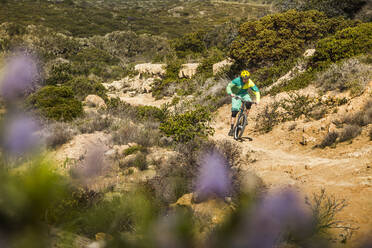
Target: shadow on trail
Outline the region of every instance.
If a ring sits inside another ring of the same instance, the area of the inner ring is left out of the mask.
[[[242,142],[249,141],[253,141],[253,138],[246,136],[247,137],[242,137],[238,139],[237,140],[237,141]]]

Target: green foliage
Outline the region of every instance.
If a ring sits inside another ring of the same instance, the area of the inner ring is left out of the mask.
[[[61,63],[53,65],[49,73],[49,75],[45,82],[45,84],[50,85],[63,84],[67,82],[72,79],[73,70],[71,64],[69,63]]]
[[[309,0],[305,1],[297,0],[277,0],[275,6],[281,11],[286,11],[290,9],[295,9],[303,11],[306,10],[315,10],[323,12],[332,17],[335,16],[343,16],[351,18],[368,2],[365,0]]]
[[[202,53],[206,48],[203,41],[204,32],[193,32],[195,33],[190,33],[186,34],[182,37],[174,40],[172,43],[172,45],[176,52],[178,57],[184,58],[186,55],[196,53]]]
[[[83,115],[83,110],[81,102],[75,99],[73,91],[70,87],[63,86],[59,87],[53,86],[45,86],[33,94],[28,97],[26,103],[29,107],[41,112],[45,117],[59,121],[70,121],[79,116]]]
[[[214,132],[213,128],[208,124],[211,119],[211,115],[209,111],[202,107],[197,107],[195,110],[180,114],[173,114],[162,123],[159,128],[165,135],[173,137],[175,141],[180,142],[186,142],[191,140],[198,136],[202,137],[206,137],[213,134]]]
[[[163,105],[162,108],[158,108],[154,106],[139,106],[135,107],[135,111],[138,119],[143,121],[144,120],[148,120],[163,121],[167,118],[169,114],[168,107],[167,105]]]
[[[372,23],[362,23],[355,27],[346,28],[338,32],[334,35],[330,37],[320,40],[317,44],[316,48],[316,52],[312,58],[312,63],[314,68],[322,68],[326,67],[330,64],[341,60],[342,59],[349,58],[362,53],[366,53],[372,51]]]
[[[158,99],[168,95],[173,95],[175,91],[168,92],[170,86],[172,85],[176,87],[182,82],[186,79],[180,79],[178,78],[179,70],[181,69],[182,63],[183,61],[179,59],[170,59],[166,67],[166,73],[163,79],[157,79],[152,86],[152,96]]]
[[[284,83],[274,87],[270,90],[270,94],[274,95],[278,93],[287,91],[298,90],[306,87],[315,80],[317,74],[313,71],[307,71],[303,73],[302,73],[290,80]]]
[[[132,146],[128,148],[123,151],[123,155],[127,156],[131,154],[133,154],[139,151],[141,152],[145,151],[145,148],[144,147],[139,145],[134,145],[136,146]]]
[[[292,58],[298,57],[303,51],[306,46],[323,37],[327,34],[331,34],[340,29],[350,26],[354,23],[340,18],[335,18],[329,19],[323,13],[316,11],[299,12],[294,10],[287,11],[289,12],[275,14],[263,17],[260,20],[243,23],[240,27],[238,36],[231,45],[230,54],[231,58],[235,59],[242,68],[255,68],[275,64],[286,60]]]
[[[212,77],[213,75],[213,64],[214,64],[223,60],[224,57],[222,52],[216,48],[215,49],[211,49],[205,57],[201,60],[200,64],[197,69],[197,73],[204,74],[206,78]]]
[[[66,83],[65,86],[70,86],[73,91],[76,98],[82,101],[83,100],[89,95],[92,94],[97,95],[104,99],[105,100],[107,99],[106,90],[104,86],[102,84],[82,76],[78,77],[76,77]]]

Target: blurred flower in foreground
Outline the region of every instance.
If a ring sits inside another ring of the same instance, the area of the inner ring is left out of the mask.
[[[6,155],[15,156],[21,156],[27,153],[34,151],[39,147],[40,143],[40,138],[37,133],[40,129],[38,124],[32,117],[25,115],[18,114],[13,116],[6,118],[2,132],[3,132],[3,148]]]
[[[215,150],[208,153],[202,158],[201,162],[201,166],[198,177],[196,183],[196,192],[195,192],[197,196],[195,200],[200,201],[204,200],[212,196],[217,196],[222,198],[227,196],[230,192],[231,188],[231,183],[228,166],[228,161],[217,151]]]
[[[11,102],[21,97],[26,93],[31,92],[35,87],[35,83],[39,78],[39,74],[36,62],[32,57],[24,55],[17,55],[10,58],[7,62],[4,69],[2,77],[0,81],[0,90],[2,96],[6,102]]]
[[[73,169],[72,173],[79,179],[84,183],[89,183],[90,179],[100,175],[101,171],[105,169],[106,165],[104,159],[104,148],[100,146],[96,147],[92,147],[88,148],[87,153],[84,159],[79,167]]]
[[[294,233],[301,235],[306,235],[311,229],[311,216],[309,211],[307,211],[301,198],[293,191],[288,189],[286,190],[266,195],[258,205],[253,210],[254,215],[250,216],[242,231],[236,240],[234,247],[245,247],[268,248],[275,247],[281,240],[283,234]]]

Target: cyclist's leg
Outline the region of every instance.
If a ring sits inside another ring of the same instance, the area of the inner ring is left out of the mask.
[[[252,105],[252,101],[250,96],[248,95],[250,94],[245,94],[247,95],[242,96],[245,101],[247,101],[245,104],[246,114],[248,118],[248,115],[250,111]]]
[[[242,103],[241,100],[234,98],[232,98],[232,106],[231,110],[232,112],[231,121],[231,125],[234,125],[235,123],[237,114],[239,111]]]

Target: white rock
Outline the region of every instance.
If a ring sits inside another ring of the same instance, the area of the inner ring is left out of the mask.
[[[213,75],[215,75],[219,72],[224,68],[229,67],[233,64],[233,61],[229,58],[227,59],[226,59],[222,61],[215,64],[213,64]]]
[[[97,107],[101,108],[105,108],[106,106],[106,105],[103,99],[100,97],[96,95],[88,95],[85,99],[84,103],[85,102],[88,105]]]
[[[159,64],[146,63],[142,64],[139,64],[135,65],[135,70],[139,72],[140,75],[146,73],[153,75],[158,75],[162,76],[165,75],[165,70],[166,64]]]
[[[190,63],[188,64],[183,64],[179,72],[179,78],[190,78],[196,74],[197,68],[199,65],[199,63]]]

